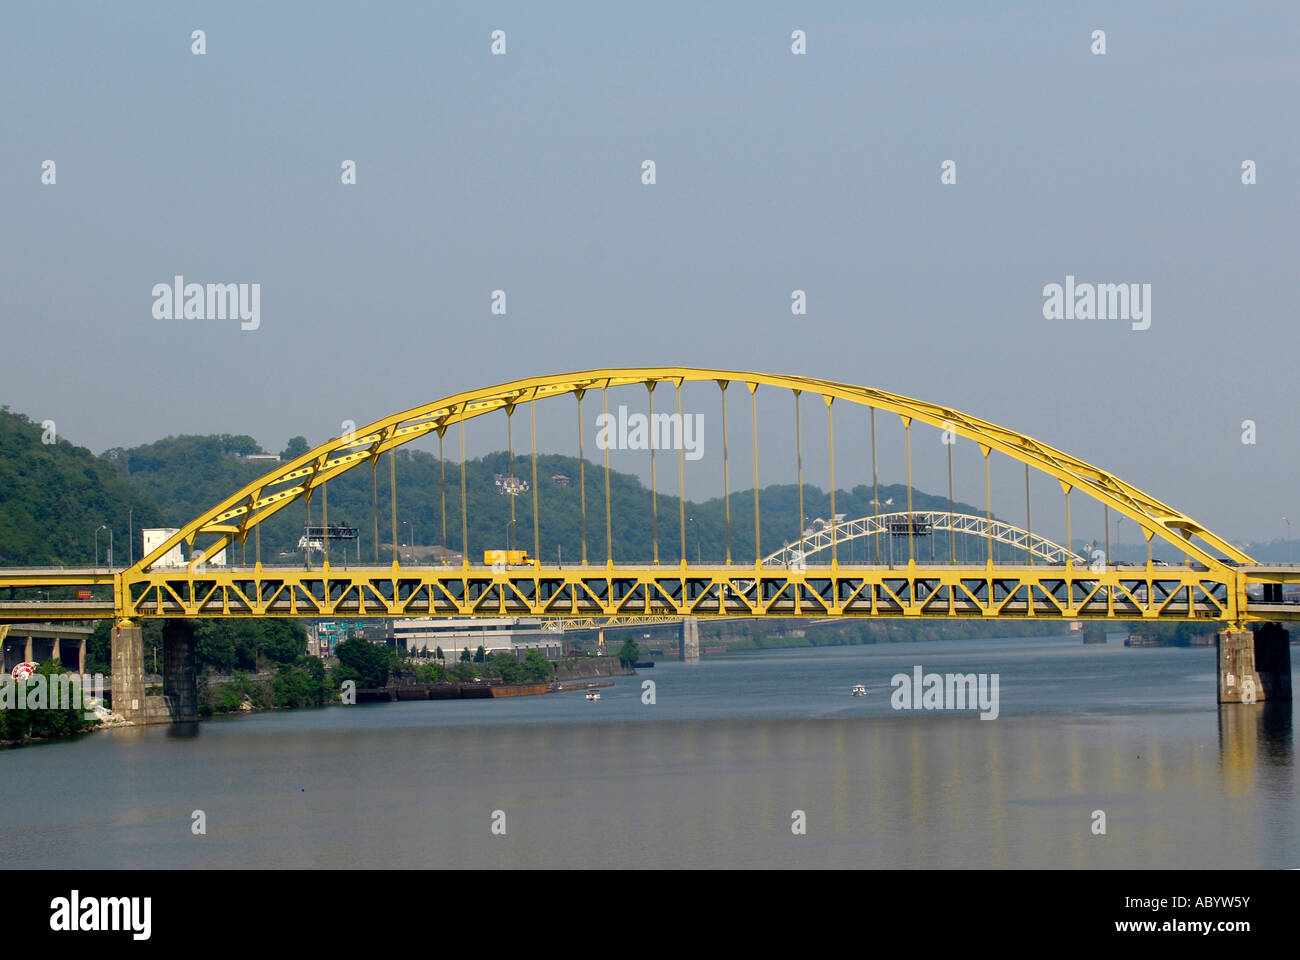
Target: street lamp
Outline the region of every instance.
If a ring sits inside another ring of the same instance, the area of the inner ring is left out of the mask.
[[[100,530],[110,529],[105,524],[101,524],[94,532],[94,565],[95,569],[98,569],[98,560],[99,556],[98,551],[98,534]]]
[[[1287,526],[1288,553],[1289,559],[1289,563],[1293,562],[1293,547],[1291,537],[1291,525],[1289,519],[1285,516],[1282,517]]]
[[[697,566],[701,564],[700,537],[698,524],[694,517],[689,517],[687,521],[694,525],[694,529],[696,534],[697,546]]]
[[[129,560],[128,565],[133,567],[133,521],[132,517],[133,511],[133,506],[128,507],[128,542]]]
[[[515,519],[507,521],[506,528],[506,549],[508,550],[512,549],[512,527],[519,522]]]

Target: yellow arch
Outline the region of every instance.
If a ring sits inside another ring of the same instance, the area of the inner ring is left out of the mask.
[[[724,390],[732,384],[744,384],[750,392],[766,386],[823,395],[827,404],[839,400],[899,414],[905,425],[916,420],[976,442],[985,455],[995,450],[1057,478],[1066,494],[1076,488],[1139,525],[1149,537],[1158,536],[1213,570],[1224,565],[1213,550],[1238,563],[1254,563],[1252,558],[1182,513],[1103,470],[1017,432],[950,408],[870,388],[806,377],[683,367],[659,367],[596,370],[555,376],[534,377],[482,389],[467,391],[375,421],[351,435],[333,439],[255,480],[191,522],[124,573],[128,579],[147,570],[178,543],[185,542],[193,549],[197,536],[216,538],[191,557],[212,556],[236,540],[243,542],[253,528],[288,505],[309,496],[330,479],[384,453],[432,433],[442,435],[448,427],[493,412],[544,399],[615,387],[715,381]]]

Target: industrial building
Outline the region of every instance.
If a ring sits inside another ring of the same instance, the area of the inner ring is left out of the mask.
[[[550,660],[563,657],[563,632],[545,627],[543,619],[503,617],[499,618],[417,618],[393,620],[389,626],[388,639],[396,642],[398,648],[412,652],[427,651],[431,656],[441,646],[447,661],[457,661],[462,650],[467,649],[473,654],[481,644],[488,655],[500,651],[509,652],[522,659],[528,649],[537,649]]]

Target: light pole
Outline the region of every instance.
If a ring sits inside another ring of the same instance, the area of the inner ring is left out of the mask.
[[[694,525],[694,529],[696,534],[697,546],[697,566],[701,564],[700,537],[698,524],[694,517],[689,517],[687,521]]]
[[[562,545],[557,543],[557,567],[562,569]]]
[[[98,570],[98,534],[100,530],[108,529],[104,523],[94,530],[94,568]]]
[[[506,528],[506,548],[508,552],[512,548],[512,528],[518,521],[514,519],[507,521]]]
[[[1293,563],[1293,547],[1291,537],[1291,525],[1289,519],[1285,516],[1282,517],[1287,526],[1288,553],[1289,559],[1289,563]]]
[[[128,542],[129,560],[128,565],[133,567],[133,506],[129,506],[128,511]]]

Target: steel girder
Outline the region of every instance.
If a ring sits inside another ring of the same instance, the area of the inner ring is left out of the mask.
[[[467,569],[370,567],[324,570],[236,569],[190,574],[184,571],[147,572],[134,581],[118,615],[125,617],[414,617],[418,616],[657,617],[935,617],[1237,621],[1247,617],[1235,590],[1235,581],[1190,568],[1112,568],[1100,573],[1070,565],[1021,567],[923,566],[900,568],[810,566],[804,569],[705,566],[699,568],[624,566],[499,572],[485,566]]]
[[[1233,620],[1245,604],[1244,582],[1222,558],[1241,564],[1254,562],[1245,553],[1178,511],[1103,470],[1017,432],[943,406],[869,388],[805,377],[682,367],[606,369],[532,378],[457,394],[380,419],[347,436],[335,438],[250,483],[181,528],[179,532],[116,578],[116,614],[121,620],[139,616],[189,616],[202,595],[205,611],[217,595],[222,607],[267,611],[263,615],[281,615],[281,609],[256,593],[278,576],[287,585],[272,592],[296,612],[298,601],[283,600],[301,591],[306,609],[340,609],[335,600],[325,600],[325,581],[340,581],[359,606],[380,605],[375,588],[358,579],[359,572],[274,573],[258,568],[251,580],[237,571],[213,572],[203,568],[203,560],[248,535],[260,523],[297,500],[307,498],[335,476],[412,441],[479,416],[550,398],[621,386],[714,381],[723,389],[741,383],[751,392],[768,387],[821,395],[829,406],[837,400],[896,413],[908,427],[914,420],[974,441],[985,455],[996,450],[1057,479],[1066,493],[1077,489],[1140,526],[1148,538],[1160,537],[1206,569],[1206,579],[1228,587],[1229,602],[1218,612]],[[472,584],[491,583],[494,574],[465,567],[458,571],[388,571],[389,579],[432,591],[435,608],[472,616],[485,602],[480,598],[448,599],[480,589]],[[814,606],[857,613],[864,600],[834,599],[846,581],[841,571],[832,575],[831,599],[811,600],[823,592],[792,571],[777,576],[791,596],[789,603],[750,606],[736,593],[717,607],[723,614],[776,615],[802,606],[805,595]],[[510,578],[498,587],[513,599],[522,593],[515,583],[557,584],[577,612],[611,616],[622,611],[625,600],[595,599],[589,573],[566,571],[535,578]],[[855,598],[870,597],[871,615],[888,615],[895,606],[906,615],[920,614],[934,604],[933,593],[905,602],[875,573],[857,578],[857,586],[843,586]],[[922,577],[919,567],[906,592],[920,589],[921,581],[939,583],[952,592],[953,615],[989,615],[957,581],[945,581],[952,573],[935,571]],[[676,590],[720,591],[731,583],[730,575],[685,570]],[[1044,569],[998,569],[995,578],[1050,595]],[[191,546],[190,567],[182,572],[154,570],[152,566],[181,541]],[[633,574],[628,582],[657,596],[660,567]],[[1024,606],[1026,616],[1074,606],[1045,599]],[[555,602],[554,598],[500,603],[536,613]],[[663,603],[666,616],[691,614],[698,600]],[[612,597],[626,577],[594,574]],[[763,568],[756,577],[767,591],[771,571]],[[389,600],[387,616],[406,602]],[[1194,591],[1197,573],[1181,584]],[[317,590],[322,594],[319,604],[305,600]],[[1010,615],[1013,608],[1003,604],[996,615]],[[1171,577],[1160,567],[1158,581]],[[1074,571],[1074,584],[1084,575]]]

